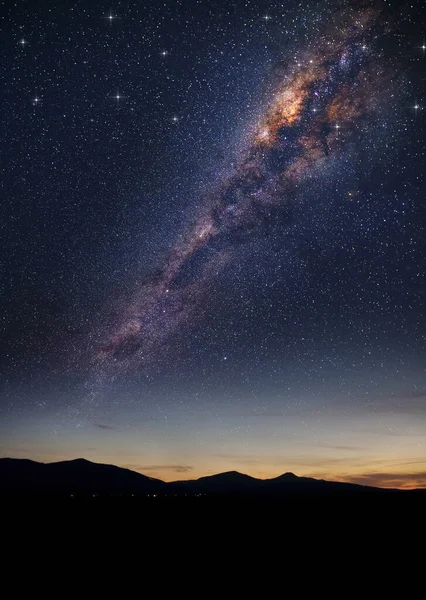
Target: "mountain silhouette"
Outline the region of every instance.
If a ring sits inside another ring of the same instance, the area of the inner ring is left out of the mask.
[[[221,496],[225,495],[278,496],[340,494],[354,494],[374,492],[387,493],[391,490],[347,483],[319,480],[312,478],[300,477],[288,472],[274,478],[262,480],[234,471],[225,472],[192,480],[176,481],[168,483],[127,469],[107,464],[94,463],[82,458],[73,460],[53,463],[41,463],[25,459],[1,458],[0,463],[0,495],[16,494],[69,495],[79,494],[102,495],[148,495],[177,496],[198,495]],[[393,489],[402,495],[406,492]]]
[[[242,474],[236,471],[230,471],[210,476],[205,476],[195,480],[178,481],[168,484],[175,492],[188,493],[201,493],[205,494],[226,493],[251,493],[255,492],[257,484],[261,481],[245,474]]]
[[[44,464],[29,460],[13,459],[0,459],[0,491],[25,491],[35,493],[57,493],[61,494],[86,493],[99,494],[132,493],[143,494],[160,492],[167,485],[160,480],[148,477],[133,471],[113,465],[94,463],[82,458],[68,461]]]
[[[315,494],[374,492],[390,491],[386,489],[347,483],[319,480],[312,478],[300,477],[288,472],[274,478],[262,480],[234,471],[203,477],[196,480],[177,481],[167,484],[177,493],[228,494],[272,495],[281,494]]]

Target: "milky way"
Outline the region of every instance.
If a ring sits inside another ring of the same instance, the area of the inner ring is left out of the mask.
[[[211,283],[234,257],[236,248],[267,233],[271,223],[280,222],[284,228],[291,222],[291,193],[315,170],[323,168],[346,147],[351,137],[374,119],[377,110],[386,99],[390,75],[377,52],[370,52],[375,39],[387,27],[380,19],[380,14],[369,9],[355,11],[351,9],[336,15],[334,25],[309,44],[295,57],[284,57],[283,64],[275,68],[273,76],[274,83],[269,104],[247,133],[245,146],[233,171],[210,196],[191,229],[172,249],[162,269],[143,284],[122,316],[120,324],[96,352],[95,363],[103,367],[116,364],[127,367],[157,358],[161,350],[180,329],[189,326],[199,305],[206,296]]]

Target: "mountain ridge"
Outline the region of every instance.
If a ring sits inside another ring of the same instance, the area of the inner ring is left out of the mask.
[[[79,458],[51,463],[42,463],[28,459],[10,458],[0,458],[0,493],[12,493],[71,494],[75,493],[92,494],[129,494],[212,495],[236,494],[253,495],[310,494],[377,492],[384,493],[392,491],[404,493],[404,490],[374,487],[342,482],[329,481],[306,477],[300,477],[290,472],[268,479],[259,479],[237,471],[228,471],[191,480],[180,480],[169,482],[153,478],[129,469],[110,464],[96,463],[83,458]]]

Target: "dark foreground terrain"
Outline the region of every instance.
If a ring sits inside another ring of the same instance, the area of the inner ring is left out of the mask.
[[[426,490],[399,491],[298,477],[290,472],[270,480],[259,480],[237,472],[229,472],[193,480],[168,483],[111,465],[96,464],[83,459],[57,463],[43,464],[28,460],[0,459],[0,501],[4,508],[5,522],[8,515],[19,513],[21,521],[37,522],[42,514],[51,516],[56,514],[61,523],[66,516],[81,514],[93,518],[92,525],[104,523],[109,527],[115,522],[127,522],[126,528],[143,527],[145,532],[168,526],[186,526],[190,524],[206,528],[216,522],[221,528],[227,521],[232,528],[237,525],[278,527],[285,524],[287,530],[298,523],[330,521],[345,524],[369,521],[387,523],[392,527],[396,519],[403,519],[407,523],[426,508]]]
[[[289,473],[271,480],[258,480],[236,472],[225,473],[192,481],[167,483],[109,465],[99,465],[83,460],[44,465],[39,463],[0,459],[0,508],[2,519],[2,540],[15,566],[25,554],[30,561],[39,560],[43,565],[56,560],[65,566],[86,564],[96,574],[102,573],[102,581],[109,574],[104,565],[112,559],[114,565],[122,560],[127,570],[132,563],[135,574],[141,572],[145,581],[153,577],[158,585],[169,578],[175,584],[194,570],[194,565],[201,565],[209,582],[212,570],[231,569],[236,577],[241,571],[248,582],[253,574],[248,565],[250,560],[277,563],[276,572],[281,572],[288,560],[305,565],[307,561],[330,563],[330,553],[347,562],[348,552],[363,561],[370,552],[372,562],[383,552],[404,552],[423,538],[426,490],[403,491],[378,489],[297,477]]]
[[[116,561],[125,556],[127,561],[136,561],[138,570],[142,562],[145,577],[149,577],[146,565],[164,570],[166,564],[179,567],[176,578],[201,562],[209,573],[212,568],[244,569],[246,577],[251,574],[240,557],[248,556],[255,560],[273,560],[280,565],[290,559],[303,565],[307,559],[327,563],[332,555],[345,561],[350,552],[363,562],[368,554],[372,565],[383,552],[403,554],[416,547],[425,532],[424,519],[426,504],[426,494],[422,492],[375,494],[318,494],[306,492],[302,494],[276,495],[226,494],[198,496],[80,496],[69,497],[48,495],[8,498],[1,505],[5,546],[14,548],[17,556],[30,544],[36,555],[46,552],[61,557],[67,554],[79,561],[82,554],[87,556],[88,565],[105,554]],[[156,581],[161,582],[163,575]]]

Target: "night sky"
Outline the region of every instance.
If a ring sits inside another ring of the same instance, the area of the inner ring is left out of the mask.
[[[425,180],[426,58],[426,7],[423,1],[288,1],[281,3],[237,0],[93,1],[7,0],[1,3],[2,91],[0,262],[0,455],[49,462],[79,457],[124,466],[167,481],[235,470],[266,479],[288,471],[301,475],[387,486],[426,486],[426,184]]]

